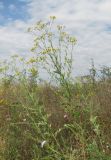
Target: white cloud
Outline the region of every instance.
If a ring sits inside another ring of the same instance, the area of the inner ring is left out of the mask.
[[[21,22],[17,21],[17,22],[10,24],[7,25],[9,26],[0,27],[0,35],[3,35],[1,36],[0,37],[0,57],[4,57],[4,58],[11,55],[12,54],[19,54],[23,55],[28,53],[31,47],[32,43],[32,39],[30,35],[25,31],[24,30],[24,26],[23,22]]]
[[[101,12],[102,12],[108,15],[108,14],[111,14],[111,1],[107,0],[106,0],[101,3],[99,8]],[[109,16],[111,17],[110,15]]]
[[[30,40],[29,36],[25,33],[24,32],[27,27],[27,24],[31,24],[41,19],[45,19],[51,15],[53,15],[57,16],[57,22],[64,24],[66,24],[68,30],[72,32],[76,37],[78,41],[78,43],[74,51],[74,60],[75,58],[74,72],[79,73],[80,73],[87,70],[86,69],[90,66],[90,59],[94,57],[95,63],[97,66],[102,64],[109,65],[110,65],[111,57],[111,44],[110,46],[111,40],[111,0],[95,0],[91,1],[87,0],[69,0],[71,1],[63,0],[58,0],[54,1],[50,0],[28,0],[27,9],[27,13],[29,14],[30,18],[27,22],[19,21],[11,22],[9,31],[8,25],[0,28],[0,36],[1,34],[0,41],[0,53],[3,57],[3,55],[1,51],[7,55],[13,52],[14,51],[16,51],[20,53],[26,51],[31,47]],[[20,1],[24,1],[26,0],[22,0]]]

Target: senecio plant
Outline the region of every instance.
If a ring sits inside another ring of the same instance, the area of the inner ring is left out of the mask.
[[[28,31],[32,33],[34,36],[34,44],[31,50],[34,55],[29,61],[31,62],[29,63],[38,63],[39,65],[44,67],[41,69],[46,69],[53,79],[56,80],[56,84],[58,81],[60,85],[64,87],[67,92],[66,96],[69,98],[71,96],[70,93],[70,86],[72,66],[73,58],[73,50],[75,43],[76,45],[76,41],[75,37],[70,36],[66,31],[65,33],[65,26],[61,25],[56,25],[55,22],[56,17],[55,16],[51,16],[49,21],[45,23],[46,22],[41,21],[37,22],[33,27],[28,29]]]

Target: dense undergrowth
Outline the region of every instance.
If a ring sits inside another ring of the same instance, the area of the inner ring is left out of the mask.
[[[93,64],[89,75],[80,77],[75,81],[71,76],[73,47],[76,43],[75,38],[71,37],[64,31],[64,27],[59,25],[57,27],[57,32],[58,34],[54,41],[52,36],[55,36],[51,30],[55,17],[51,17],[50,23],[44,23],[40,21],[35,25],[33,29],[28,29],[37,34],[34,41],[34,47],[30,50],[34,53],[33,57],[28,60],[17,56],[13,56],[11,61],[1,63],[0,96],[0,159],[3,160],[111,160],[111,73],[110,68],[104,67],[98,73]],[[51,78],[51,82],[41,81],[39,74],[41,66],[46,70]],[[23,67],[17,67],[19,62]]]

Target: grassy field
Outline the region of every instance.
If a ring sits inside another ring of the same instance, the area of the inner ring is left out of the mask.
[[[96,70],[93,63],[89,75],[80,77],[78,77],[76,81],[71,77],[72,63],[72,54],[66,54],[73,52],[72,49],[76,42],[75,38],[67,36],[63,31],[61,26],[57,26],[59,37],[59,43],[57,47],[52,43],[52,32],[48,30],[46,23],[38,22],[34,29],[40,32],[39,37],[35,37],[34,46],[30,51],[35,52],[39,46],[38,56],[33,57],[29,60],[25,60],[17,55],[12,57],[11,61],[1,63],[0,70],[1,74],[0,81],[0,159],[3,160],[111,160],[111,70],[107,67],[103,67],[100,72]],[[38,69],[43,65],[46,71],[47,69],[51,81],[41,81],[39,74],[41,70]],[[56,17],[51,17],[51,23],[55,18]],[[22,67],[18,67],[17,63],[20,63]],[[49,65],[47,60],[51,60]],[[65,47],[65,51],[61,49]],[[62,51],[65,54],[61,55]],[[41,48],[40,46],[43,43]]]

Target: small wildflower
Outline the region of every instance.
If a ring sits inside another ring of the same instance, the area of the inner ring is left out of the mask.
[[[31,76],[36,76],[38,74],[38,70],[35,68],[33,67],[29,69],[29,72],[33,75]]]
[[[57,18],[54,16],[50,16],[51,21],[52,20],[55,20]]]
[[[47,142],[48,141],[43,140],[45,141],[41,142],[41,148],[45,147],[44,146]]]
[[[5,120],[10,121],[11,121],[11,117],[10,119],[9,117]]]
[[[37,62],[37,59],[33,57],[34,58],[30,58],[28,62],[25,62],[28,64]]]
[[[73,37],[70,37],[70,41],[69,39],[70,43],[76,43],[77,40]]]
[[[50,32],[48,33],[48,37],[52,37],[53,34]]]
[[[64,119],[67,123],[69,120],[69,118],[67,114],[64,115]]]
[[[15,75],[18,76],[20,75],[20,72],[18,71],[17,70]]]
[[[106,148],[109,148],[109,145],[107,145]]]
[[[57,25],[57,28],[59,31],[63,29],[63,26],[61,25]]]
[[[24,123],[26,120],[27,119],[23,119]]]
[[[67,119],[68,117],[68,115],[66,113],[64,116],[64,119]]]
[[[90,118],[90,122],[92,122],[92,124],[95,124],[97,120],[97,116],[93,117],[92,115]]]
[[[103,153],[105,153],[105,150],[103,148]]]
[[[21,56],[19,60],[22,62],[24,61],[24,58],[22,57]]]

